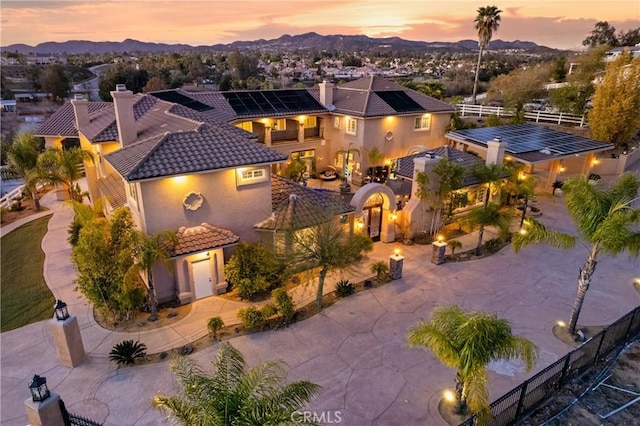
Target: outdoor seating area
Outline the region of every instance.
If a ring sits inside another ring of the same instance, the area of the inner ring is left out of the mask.
[[[337,170],[332,166],[326,166],[324,170],[319,173],[319,177],[321,180],[328,181],[333,181],[337,179],[338,177]]]

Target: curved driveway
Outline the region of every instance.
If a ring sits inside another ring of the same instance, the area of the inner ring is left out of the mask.
[[[575,292],[578,269],[586,257],[586,247],[565,251],[539,246],[528,247],[516,256],[509,246],[493,256],[480,260],[436,266],[430,263],[431,247],[402,246],[405,257],[404,277],[379,288],[364,291],[341,301],[312,318],[284,329],[245,336],[230,340],[251,363],[280,358],[288,363],[290,379],[308,379],[323,386],[322,393],[307,407],[328,424],[363,425],[444,425],[437,411],[441,390],[452,386],[455,373],[443,366],[425,350],[407,348],[405,338],[408,327],[428,315],[435,305],[457,304],[467,309],[486,309],[510,320],[515,333],[524,335],[540,347],[542,357],[532,373],[523,373],[521,365],[513,363],[495,364],[489,374],[492,400],[565,354],[570,348],[553,337],[550,329],[560,319],[567,320]],[[111,426],[165,424],[162,415],[150,406],[150,398],[157,392],[176,392],[176,386],[166,362],[118,370],[102,356],[91,354],[83,364],[73,370],[58,365],[49,335],[43,322],[2,334],[2,425],[25,425],[26,419],[22,402],[28,397],[27,380],[35,373],[46,376],[51,388],[61,395],[70,411],[87,416]],[[640,276],[640,262],[623,255],[616,258],[601,257],[580,318],[582,325],[608,324],[639,304],[640,297],[633,287],[633,279]],[[572,226],[560,197],[541,200],[542,220],[557,229],[572,231]],[[191,355],[204,365],[210,363],[216,345]],[[390,245],[377,244],[371,258],[385,258],[391,250]],[[83,339],[92,339],[83,328]]]

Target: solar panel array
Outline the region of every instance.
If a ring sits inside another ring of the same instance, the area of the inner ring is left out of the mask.
[[[461,139],[465,139],[486,145],[486,142],[499,137],[502,141],[507,143],[506,151],[515,154],[537,151],[543,151],[548,150],[550,154],[564,155],[602,148],[608,145],[602,142],[533,125],[529,124],[479,128],[450,132]]]
[[[314,99],[312,95],[305,90],[284,90],[266,91],[241,92],[224,92],[223,94],[235,112],[239,115],[254,115],[284,113],[295,113],[299,112],[320,110],[324,109],[320,103]]]
[[[214,109],[213,107],[205,104],[175,91],[163,91],[161,92],[154,92],[153,96],[165,101],[178,104],[200,112],[208,111]]]
[[[421,112],[425,110],[404,91],[375,91],[374,93],[377,95],[386,103],[398,113],[417,112]]]

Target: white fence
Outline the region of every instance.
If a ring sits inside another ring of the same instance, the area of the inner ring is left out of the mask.
[[[524,112],[524,119],[531,120],[537,122],[547,122],[557,124],[573,124],[582,127],[586,125],[587,121],[585,116],[580,116],[562,113],[553,113],[538,111]],[[456,108],[462,117],[469,116],[474,116],[481,117],[491,115],[495,115],[499,117],[512,117],[516,114],[514,110],[501,107],[496,107],[480,105],[462,104],[457,104]]]

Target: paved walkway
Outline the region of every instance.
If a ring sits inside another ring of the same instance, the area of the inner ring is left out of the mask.
[[[405,259],[404,277],[382,287],[361,292],[338,303],[312,318],[284,329],[234,338],[231,342],[240,349],[251,364],[268,359],[283,359],[289,365],[289,379],[309,379],[323,386],[322,394],[308,406],[311,410],[338,412],[345,425],[444,424],[436,409],[442,390],[453,385],[454,372],[444,367],[427,351],[406,348],[406,332],[409,326],[428,316],[434,305],[457,304],[467,309],[488,310],[510,320],[515,331],[534,341],[541,349],[540,361],[532,373],[525,373],[517,362],[491,366],[491,397],[495,398],[564,355],[570,348],[555,339],[549,331],[558,319],[567,319],[575,292],[577,270],[586,256],[586,249],[581,246],[569,251],[554,250],[544,246],[529,247],[517,256],[509,247],[486,259],[436,266],[430,263],[431,246],[400,246]],[[206,319],[219,314],[228,325],[238,321],[234,314],[242,304],[214,297],[196,302],[190,314],[172,326],[138,333],[118,333],[102,329],[94,321],[88,304],[79,293],[73,291],[74,272],[69,261],[70,248],[66,240],[73,210],[47,194],[42,203],[54,212],[41,248],[46,252],[44,276],[54,295],[68,303],[70,312],[78,317],[88,359],[72,370],[58,364],[46,320],[1,335],[2,353],[2,425],[25,425],[24,401],[28,396],[27,382],[36,373],[47,377],[50,388],[61,395],[70,411],[113,425],[164,425],[162,414],[150,406],[150,399],[157,392],[174,393],[177,388],[166,362],[118,370],[106,357],[114,343],[131,338],[143,341],[152,353],[180,346],[206,334]],[[632,285],[633,279],[640,276],[640,263],[623,255],[616,258],[601,258],[581,316],[581,324],[607,324],[638,305],[640,298]],[[544,213],[541,219],[555,228],[571,232],[573,227],[560,197],[540,199],[539,204]],[[371,275],[367,270],[372,261],[389,257],[395,245],[376,244],[375,249],[349,277],[354,280]],[[216,349],[215,345],[191,355],[204,365],[208,364]],[[294,296],[297,302],[313,299],[314,285],[300,288]],[[461,238],[467,249],[475,246],[475,236]],[[329,292],[340,274],[334,274],[325,288]]]

